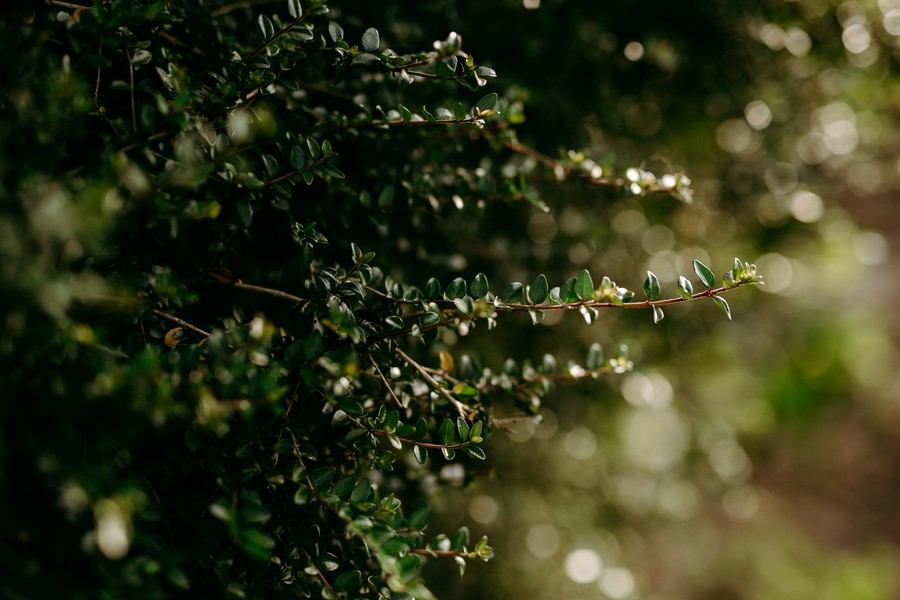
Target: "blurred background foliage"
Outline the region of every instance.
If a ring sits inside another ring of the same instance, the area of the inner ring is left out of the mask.
[[[894,513],[900,494],[898,327],[898,237],[900,3],[890,0],[603,2],[580,0],[435,1],[429,2],[330,3],[330,15],[354,39],[373,26],[388,47],[412,51],[459,31],[470,54],[499,74],[489,84],[515,117],[519,140],[556,159],[589,157],[602,165],[638,165],[655,174],[687,172],[696,192],[692,205],[658,195],[635,198],[550,179],[537,184],[548,212],[523,201],[457,209],[450,203],[424,217],[416,208],[409,224],[373,222],[337,191],[328,200],[340,203],[325,225],[340,224],[371,245],[389,276],[422,286],[432,273],[442,281],[486,271],[492,282],[530,281],[540,272],[557,283],[585,268],[638,290],[644,270],[653,270],[668,291],[697,257],[721,273],[736,255],[757,264],[767,285],[729,295],[734,321],[726,321],[709,301],[674,306],[657,326],[643,311],[606,312],[589,328],[576,313],[549,312],[540,326],[513,315],[493,331],[444,332],[436,345],[498,368],[506,358],[580,360],[594,341],[610,349],[627,342],[635,372],[560,385],[544,404],[541,423],[519,420],[489,438],[487,463],[469,478],[457,468],[419,475],[436,508],[434,527],[447,531],[463,522],[490,536],[498,556],[459,579],[452,565],[433,560],[427,567],[432,589],[440,598],[900,599],[900,523]],[[2,412],[0,487],[43,477],[64,482],[59,497],[5,497],[9,514],[44,512],[60,530],[86,518],[70,516],[91,498],[142,488],[141,481],[109,483],[133,458],[126,447],[100,447],[97,462],[84,461],[79,481],[97,481],[97,489],[68,488],[59,457],[84,446],[84,427],[52,426],[50,435],[11,444],[17,428],[91,415],[93,430],[116,430],[121,443],[144,439],[134,414],[161,424],[174,409],[156,354],[147,352],[128,373],[112,368],[113,356],[83,353],[84,346],[106,344],[93,330],[42,325],[66,317],[72,296],[110,290],[97,272],[150,273],[141,256],[108,252],[131,237],[166,251],[166,215],[157,229],[115,223],[120,199],[104,190],[123,184],[137,197],[147,188],[138,169],[107,156],[88,156],[91,178],[78,190],[61,190],[44,172],[79,174],[87,149],[129,133],[128,110],[101,129],[70,118],[95,110],[91,77],[68,77],[58,57],[4,35],[5,52],[21,56],[5,69],[0,174],[6,217],[0,223],[5,304],[3,367],[46,378],[23,385],[10,376]],[[262,264],[285,249],[260,236],[234,239],[230,267],[258,283],[272,282],[303,261]],[[342,170],[362,172],[372,188],[403,169],[407,156],[389,156],[390,144],[343,148]],[[222,239],[200,225],[168,253],[201,271],[209,258],[197,249]],[[164,271],[145,280],[113,281],[118,285],[193,304]],[[466,154],[444,138],[456,161],[489,170],[502,167],[489,152]],[[93,509],[151,511],[154,503],[146,491]],[[390,107],[403,95],[373,78],[360,88]],[[316,85],[343,90],[337,72],[333,81],[308,82],[309,97],[340,103]],[[60,561],[71,547],[43,539],[42,561]],[[199,221],[219,215],[211,197],[201,194],[193,208]],[[446,88],[416,87],[417,106],[447,97]],[[115,388],[129,406],[102,404],[97,386]],[[170,585],[182,584],[182,557],[171,555]],[[99,256],[97,269],[68,270],[85,256]],[[347,253],[343,244],[321,250],[325,263]],[[122,87],[111,87],[106,104],[128,102]],[[268,9],[269,3],[248,2],[235,15]],[[256,220],[274,228],[279,218],[260,209]],[[157,343],[168,327],[157,322],[148,333]],[[63,402],[72,396],[92,407],[87,413]],[[87,379],[86,372],[106,370],[111,380]],[[19,351],[44,344],[58,355]],[[113,341],[126,337],[120,324],[107,331]],[[416,147],[397,133],[397,152]],[[21,538],[23,529],[8,523],[3,533]],[[167,207],[147,202],[150,217]],[[30,201],[6,202],[22,192]],[[322,184],[309,194],[322,199]]]
[[[472,53],[496,69],[507,97],[526,106],[518,137],[552,155],[572,148],[657,172],[688,171],[697,197],[691,206],[654,198],[609,201],[590,189],[547,187],[550,212],[521,215],[522,232],[494,223],[496,235],[508,240],[494,258],[512,279],[526,276],[521,269],[565,273],[582,266],[621,279],[646,267],[671,287],[695,255],[720,265],[727,255],[745,256],[757,263],[767,282],[758,292],[733,297],[735,322],[703,320],[712,306],[685,306],[656,326],[632,314],[584,328],[575,314],[529,333],[504,326],[491,339],[530,356],[548,347],[575,357],[592,341],[626,337],[638,364],[636,372],[597,383],[565,384],[545,406],[543,425],[518,424],[505,439],[493,439],[492,478],[440,501],[446,513],[482,523],[500,551],[492,564],[474,566],[470,577],[446,585],[451,597],[682,598],[900,598],[897,564],[900,524],[896,517],[900,380],[897,375],[898,225],[898,58],[900,54],[900,4],[891,1],[647,2],[512,1],[504,2],[438,2],[375,11],[393,36],[432,36],[431,23],[446,23],[464,35]],[[492,352],[482,337],[470,340],[483,353]]]

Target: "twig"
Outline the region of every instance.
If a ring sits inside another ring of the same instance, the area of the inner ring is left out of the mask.
[[[453,405],[457,408],[461,416],[465,417],[467,412],[467,407],[453,396],[447,389],[442,386],[418,363],[398,348],[394,350],[398,356],[417,371],[433,389],[439,393]]]
[[[130,308],[139,312],[149,312],[186,328],[203,337],[208,337],[212,334],[182,319],[158,309],[143,306],[138,303],[125,299],[112,296],[99,296],[91,296],[79,297],[78,300],[89,303],[94,302],[117,304]]]
[[[399,407],[403,408],[403,404],[396,395],[391,386],[381,371],[379,367],[373,357],[369,354],[369,358],[376,372],[384,384],[386,388],[391,396],[395,401]]]
[[[133,132],[137,134],[136,107],[135,103],[134,80],[134,67],[131,54],[126,52],[129,64],[130,92],[131,115],[132,119]]]

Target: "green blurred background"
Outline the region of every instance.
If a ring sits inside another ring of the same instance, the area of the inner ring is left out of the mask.
[[[442,598],[900,599],[900,520],[896,515],[900,489],[900,378],[897,373],[898,221],[900,1],[639,2],[512,0],[504,2],[438,2],[384,5],[340,17],[378,27],[391,45],[415,47],[456,29],[478,60],[495,68],[503,95],[526,106],[519,139],[553,156],[580,147],[593,157],[660,173],[685,170],[695,183],[696,201],[689,206],[661,197],[621,200],[588,189],[547,183],[544,193],[552,211],[498,211],[486,225],[498,241],[469,257],[469,271],[484,263],[507,279],[528,281],[539,271],[559,281],[585,267],[635,289],[634,274],[653,269],[668,290],[696,257],[723,272],[735,255],[758,264],[767,284],[729,296],[735,319],[727,322],[710,302],[673,307],[658,326],[643,313],[605,314],[589,328],[574,314],[551,316],[540,326],[507,322],[489,336],[479,330],[464,340],[448,340],[497,365],[512,349],[520,359],[548,352],[578,361],[590,343],[630,345],[636,372],[592,382],[562,385],[546,405],[543,425],[521,422],[491,439],[488,471],[476,487],[436,495],[446,524],[469,521],[473,534],[488,533],[499,555],[458,580],[450,565],[434,563],[431,576],[447,579],[433,588]],[[451,483],[461,474],[449,468],[440,475]]]

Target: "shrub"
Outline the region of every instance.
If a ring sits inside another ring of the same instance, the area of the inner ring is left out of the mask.
[[[684,174],[621,169],[573,150],[556,158],[519,141],[516,128],[525,118],[517,96],[489,91],[497,74],[465,51],[461,34],[451,32],[421,52],[396,47],[352,13],[330,12],[324,0],[291,1],[261,13],[249,3],[116,2],[21,9],[3,25],[5,56],[17,56],[5,74],[2,243],[5,339],[0,480],[8,527],[1,590],[11,597],[166,597],[182,589],[200,597],[432,597],[420,575],[424,560],[489,560],[494,553],[487,540],[464,527],[444,533],[429,530],[429,496],[438,480],[477,478],[489,435],[513,419],[539,418],[541,401],[559,381],[598,377],[631,369],[626,347],[591,346],[582,361],[520,356],[482,367],[476,348],[459,353],[460,340],[471,333],[490,341],[494,329],[522,313],[537,325],[549,311],[577,311],[589,325],[604,311],[642,309],[657,323],[667,306],[707,297],[731,318],[725,292],[759,279],[754,266],[738,259],[720,281],[702,261],[667,294],[652,271],[643,276],[643,297],[588,269],[563,277],[532,272],[525,282],[491,280],[508,272],[493,239],[516,228],[521,206],[550,210],[545,195],[560,185],[596,188],[607,198],[655,195],[690,202],[690,182]]]

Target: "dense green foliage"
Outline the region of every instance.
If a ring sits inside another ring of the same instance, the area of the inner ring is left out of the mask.
[[[899,358],[877,303],[900,291],[887,273],[887,240],[852,223],[844,209],[886,231],[873,198],[897,188],[895,69],[900,52],[900,6],[894,0],[645,3],[542,0],[399,2],[97,2],[91,6],[52,0],[12,10],[0,27],[6,65],[0,77],[0,511],[0,597],[518,597],[879,599],[896,595],[899,535],[892,533]],[[767,279],[761,293],[730,288],[757,280],[755,261]]]
[[[754,265],[736,259],[721,281],[699,260],[670,287],[653,273],[627,273],[646,300],[601,273],[528,274],[526,283],[502,280],[509,270],[493,228],[525,210],[549,211],[544,194],[561,183],[596,190],[604,200],[655,194],[658,202],[690,201],[690,181],[682,174],[620,169],[576,151],[555,158],[518,141],[523,105],[514,95],[490,91],[495,72],[465,52],[460,34],[448,32],[424,50],[396,46],[358,15],[316,2],[288,2],[259,11],[236,3],[116,2],[81,8],[64,3],[18,12],[3,24],[4,55],[14,57],[3,74],[2,251],[4,396],[0,450],[4,521],[0,589],[6,597],[167,597],[183,589],[193,597],[431,597],[419,575],[428,556],[457,563],[493,557],[486,538],[463,527],[442,533],[430,527],[428,497],[437,481],[476,478],[491,433],[510,422],[540,415],[541,400],[559,380],[589,378],[631,369],[626,347],[590,345],[582,359],[559,364],[551,354],[518,356],[490,365],[453,348],[475,330],[534,327],[549,312],[572,309],[592,324],[604,310],[640,309],[658,323],[664,306],[709,297],[731,318],[724,292],[759,279]]]

